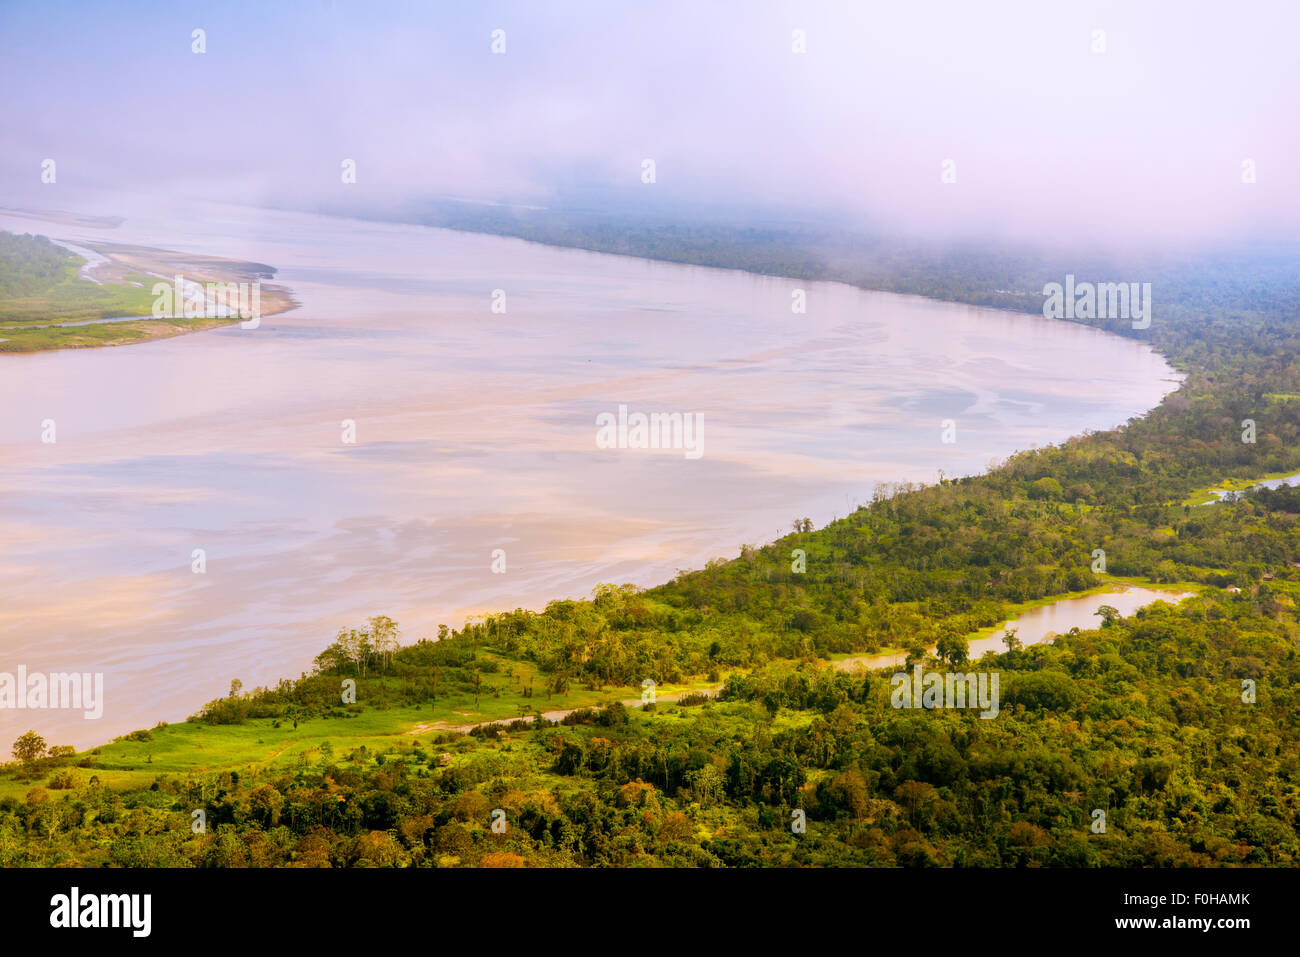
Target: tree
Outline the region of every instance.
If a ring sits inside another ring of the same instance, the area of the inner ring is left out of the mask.
[[[398,640],[400,632],[396,623],[390,618],[386,616],[377,616],[369,619],[372,651],[381,659],[384,667],[391,667],[392,658],[399,646]]]
[[[269,785],[260,785],[252,790],[248,799],[249,808],[254,817],[261,823],[264,828],[271,828],[279,823],[281,811],[284,803],[283,797],[277,789]]]
[[[1030,498],[1037,499],[1060,500],[1063,496],[1063,488],[1057,479],[1049,476],[1039,479],[1030,485],[1029,492]]]
[[[1102,605],[1094,614],[1102,618],[1102,627],[1106,627],[1111,625],[1117,620],[1121,618],[1121,614],[1115,607],[1107,605]]]
[[[711,805],[720,800],[724,792],[725,784],[725,777],[721,769],[712,763],[708,763],[697,770],[688,774],[688,779],[690,783],[696,800],[706,806]]]
[[[363,629],[349,629],[340,632],[340,643],[348,651],[350,659],[354,662],[361,677],[365,677],[367,672],[370,658],[374,651],[370,632]]]
[[[865,816],[869,801],[869,793],[866,781],[860,770],[851,768],[832,779],[827,790],[831,801],[839,808],[847,812],[856,820]]]
[[[1023,647],[1023,643],[1017,638],[1017,629],[1009,628],[1004,631],[1002,641],[1006,647],[1008,652],[1015,652],[1019,650]]]
[[[350,659],[340,640],[336,640],[313,659],[317,673],[325,674],[340,672]]]
[[[44,755],[47,745],[45,739],[33,730],[30,730],[14,741],[12,754],[25,765],[30,765]]]
[[[969,653],[969,645],[965,636],[957,633],[948,633],[939,639],[936,649],[939,658],[953,665],[960,665],[968,659]]]

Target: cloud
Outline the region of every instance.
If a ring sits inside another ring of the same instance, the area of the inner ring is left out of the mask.
[[[591,2],[455,4],[314,2],[285,5],[141,5],[114,12],[89,4],[57,3],[0,11],[4,194],[50,194],[38,189],[40,160],[57,159],[60,186],[141,190],[281,205],[329,203],[344,195],[377,206],[445,195],[544,201],[561,190],[599,188],[636,197],[643,158],[657,161],[656,195],[676,203],[727,203],[838,212],[874,229],[932,234],[1095,238],[1117,243],[1205,237],[1294,235],[1300,220],[1300,131],[1294,121],[1300,73],[1291,45],[1300,25],[1300,8],[1286,0],[1233,5],[1167,0],[1146,3],[922,2],[906,4],[735,2],[673,2],[632,6]],[[340,162],[357,162],[357,186],[342,186]],[[191,53],[191,30],[206,30],[207,53]],[[491,53],[491,30],[506,30],[506,54]],[[791,51],[795,29],[805,31],[807,53]],[[952,160],[957,182],[941,182],[944,160]],[[1243,162],[1252,162],[1257,182],[1242,183]]]

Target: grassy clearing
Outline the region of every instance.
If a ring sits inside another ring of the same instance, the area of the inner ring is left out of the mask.
[[[538,670],[530,663],[491,655],[503,664],[503,671],[485,675],[477,702],[474,695],[462,693],[443,696],[432,706],[366,707],[363,696],[356,705],[338,708],[335,716],[301,720],[297,728],[285,719],[251,719],[242,724],[213,725],[198,721],[179,722],[133,733],[76,755],[70,765],[80,786],[97,776],[100,783],[115,790],[147,788],[161,776],[232,771],[251,776],[272,768],[290,769],[320,763],[326,750],[339,758],[364,747],[368,756],[437,742],[438,749],[455,752],[454,739],[461,737],[462,749],[474,747],[474,741],[437,724],[455,727],[523,717],[528,714],[604,706],[617,701],[640,700],[641,687],[574,688],[547,696]],[[0,776],[0,797],[20,798],[58,771],[35,778]],[[680,693],[712,687],[716,683],[702,679],[678,684],[661,684],[655,694],[665,707]],[[530,683],[538,689],[534,697],[523,696]],[[413,733],[422,724],[428,729]]]

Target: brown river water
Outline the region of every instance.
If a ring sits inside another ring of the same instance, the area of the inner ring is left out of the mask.
[[[161,720],[180,720],[240,678],[247,689],[301,673],[338,630],[380,613],[395,617],[409,642],[480,613],[587,595],[598,582],[649,584],[783,534],[797,516],[822,524],[869,500],[875,484],[975,473],[1009,453],[1122,423],[1156,405],[1178,378],[1147,346],[1065,322],[850,288],[546,247],[511,239],[226,206],[105,208],[127,220],[114,230],[0,215],[0,228],[69,241],[134,243],[272,264],[303,306],[248,330],[235,326],[128,347],[0,357],[0,671],[103,673],[104,715],[88,720],[80,710],[0,711],[0,742],[33,726],[51,742],[86,746]],[[677,449],[598,448],[596,416],[629,411],[698,413],[704,425],[698,458]],[[793,289],[806,289],[807,313],[791,312]],[[57,423],[57,442],[40,441],[45,419]],[[192,572],[193,550],[206,551],[206,573]],[[942,442],[942,420],[955,420],[956,442]],[[342,420],[355,422],[356,443],[342,442]],[[494,289],[504,291],[506,312],[492,312]],[[505,573],[492,571],[494,550],[505,553]]]

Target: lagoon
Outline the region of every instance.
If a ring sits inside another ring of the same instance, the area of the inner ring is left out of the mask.
[[[1032,608],[1015,618],[1005,622],[990,635],[968,641],[968,657],[973,663],[989,652],[1001,654],[1007,650],[1004,640],[1007,631],[1014,630],[1015,636],[1024,647],[1045,642],[1074,628],[1082,630],[1096,629],[1102,625],[1097,611],[1104,606],[1111,606],[1123,617],[1127,617],[1139,609],[1159,601],[1175,604],[1194,593],[1190,592],[1120,584],[1113,584],[1091,594],[1063,598]],[[901,667],[906,663],[906,654],[894,653],[852,657],[838,660],[834,664],[843,670]]]

